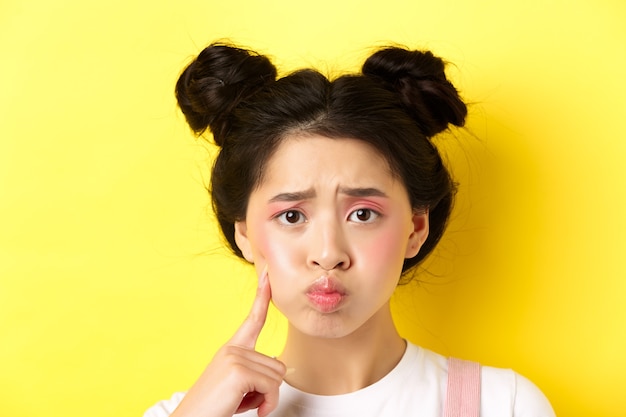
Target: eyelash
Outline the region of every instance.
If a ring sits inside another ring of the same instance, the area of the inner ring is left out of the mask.
[[[348,219],[350,219],[354,216],[358,216],[359,211],[360,212],[364,212],[368,213],[368,218],[365,220],[360,220],[356,221],[357,223],[366,224],[371,223],[377,219],[379,216],[380,218],[380,213],[372,209],[368,208],[360,208],[353,211],[349,214]]]
[[[356,223],[364,224],[368,224],[373,222],[382,215],[378,212],[369,208],[360,208],[350,212],[347,219]],[[282,212],[275,216],[276,220],[283,225],[288,226],[292,226],[308,222],[306,218],[302,212],[298,210],[287,210]],[[363,212],[368,213],[368,218],[365,220],[356,219],[358,220],[351,220],[354,216],[358,216],[359,212]],[[286,217],[290,215],[298,215],[297,220],[294,222],[288,221]]]
[[[287,216],[290,214],[295,214],[298,216],[298,220],[300,220],[300,218],[304,218],[304,222],[306,222],[306,219],[303,213],[297,210],[287,210],[283,212],[282,212],[275,216],[275,220],[276,218],[282,225],[291,226],[303,223],[299,221],[294,223],[287,221]]]

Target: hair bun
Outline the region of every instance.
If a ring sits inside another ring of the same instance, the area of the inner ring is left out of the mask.
[[[228,116],[241,101],[258,91],[263,85],[276,79],[276,69],[267,57],[255,53],[251,51],[223,44],[212,44],[203,50],[193,62],[187,66],[177,81],[175,92],[179,105],[191,129],[199,136],[209,128],[213,134],[215,142],[221,146],[228,129]]]
[[[363,74],[383,80],[388,87],[398,93],[405,108],[412,116],[425,134],[430,137],[446,129],[450,123],[459,127],[464,124],[467,113],[467,107],[460,97],[456,89],[447,79],[444,72],[445,66],[444,61],[428,51],[417,51],[404,49],[396,47],[390,47],[378,51],[367,59],[362,68]]]

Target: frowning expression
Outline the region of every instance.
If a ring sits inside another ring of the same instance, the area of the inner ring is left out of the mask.
[[[294,136],[284,139],[267,163],[262,180],[250,197],[245,221],[236,224],[236,240],[245,257],[260,269],[268,265],[273,302],[295,328],[307,334],[323,337],[340,337],[353,332],[385,308],[399,280],[404,259],[415,256],[428,234],[428,213],[412,209],[404,184],[391,171],[388,162],[367,143],[353,139],[332,139],[320,136]]]

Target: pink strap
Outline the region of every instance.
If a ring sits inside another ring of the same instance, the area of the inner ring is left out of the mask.
[[[448,375],[446,400],[444,407],[443,417],[479,417],[480,411],[480,388],[481,380],[480,365],[477,363],[454,358],[449,358],[448,363]]]

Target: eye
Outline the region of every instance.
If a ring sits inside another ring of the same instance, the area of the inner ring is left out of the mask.
[[[358,209],[350,213],[348,220],[360,223],[370,223],[374,221],[380,214],[370,209],[366,209],[362,208],[363,209]]]
[[[281,213],[275,218],[281,223],[287,225],[293,225],[297,224],[304,223],[306,220],[305,216],[300,212],[295,210],[290,210]]]

